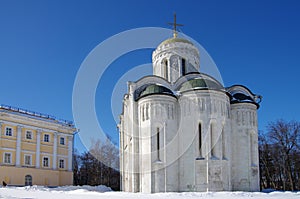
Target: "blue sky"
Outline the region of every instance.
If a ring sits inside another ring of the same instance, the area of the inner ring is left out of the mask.
[[[193,1],[189,0],[181,1],[160,1],[156,0],[148,1],[60,1],[56,0],[42,1],[29,1],[0,0],[0,63],[1,75],[0,82],[1,88],[0,103],[15,106],[53,115],[59,118],[73,120],[72,111],[72,93],[74,81],[81,64],[85,58],[98,44],[111,36],[126,30],[143,27],[158,27],[169,28],[166,22],[173,21],[173,12],[177,13],[178,22],[185,24],[180,29],[184,34],[188,35],[200,43],[210,55],[217,65],[226,86],[241,84],[248,86],[254,93],[262,94],[263,98],[258,114],[259,120],[259,129],[265,131],[268,122],[281,118],[300,121],[299,90],[300,58],[300,11],[300,2],[296,1],[283,1],[270,0],[256,1],[252,0],[238,1]],[[111,136],[114,141],[118,143],[118,135],[115,122],[110,109],[111,95],[115,81],[134,66],[150,62],[152,49],[129,53],[115,61],[100,81],[97,89],[96,100],[105,99],[103,103],[96,103],[97,114],[104,131]],[[76,139],[76,147],[83,150]]]

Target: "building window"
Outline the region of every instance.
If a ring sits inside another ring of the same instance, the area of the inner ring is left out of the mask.
[[[44,142],[49,142],[50,141],[50,137],[49,134],[44,134]]]
[[[202,157],[202,128],[201,123],[199,123],[198,128],[198,135],[199,141],[198,139],[199,145],[198,144],[199,153],[199,157]]]
[[[43,167],[49,167],[49,158],[48,157],[44,157],[43,160]]]
[[[198,125],[198,141],[197,150],[199,151],[198,156],[197,158],[196,156],[196,160],[204,160],[203,153],[203,148],[202,143],[203,145],[202,138],[202,126],[200,122]]]
[[[32,132],[30,131],[26,131],[26,139],[32,139]]]
[[[8,136],[12,136],[12,134],[13,132],[11,127],[6,127],[5,135]]]
[[[32,186],[32,176],[30,175],[26,175],[25,178],[25,186]]]
[[[182,75],[184,76],[186,73],[186,60],[184,59],[182,59]]]
[[[9,164],[11,164],[12,160],[11,162],[11,153],[4,153],[4,163]]]
[[[160,130],[161,129],[157,128],[157,160],[160,160],[160,151],[159,153],[160,147]]]
[[[59,161],[59,168],[63,169],[64,167],[64,161],[65,160],[61,159]]]
[[[64,137],[60,137],[60,143],[61,145],[65,145],[65,138]]]
[[[168,61],[166,60],[164,60],[164,69],[165,73],[165,77],[168,81],[169,76],[168,71]]]
[[[31,155],[25,155],[24,158],[24,164],[28,166],[30,166],[32,164],[31,161],[32,160]]]

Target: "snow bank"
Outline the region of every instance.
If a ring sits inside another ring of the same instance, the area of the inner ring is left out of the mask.
[[[47,191],[57,191],[62,192],[78,190],[87,191],[101,192],[105,192],[112,191],[112,189],[111,188],[104,185],[94,186],[90,186],[86,185],[82,186],[64,186],[53,188],[48,188],[48,187],[33,185],[35,186],[30,186],[20,187],[20,189],[24,189],[28,191],[34,191],[38,190]]]
[[[102,185],[98,186],[66,186],[54,188],[49,188],[41,186],[15,187],[4,187],[0,188],[0,199],[22,199],[26,198],[49,199],[83,199],[81,198],[88,199],[129,199],[133,198],[158,199],[168,198],[173,199],[186,199],[184,198],[193,199],[199,198],[212,199],[248,199],[252,198],[259,199],[300,199],[300,192],[273,192],[269,193],[255,192],[195,192],[173,193],[162,193],[148,194],[136,193],[114,192],[108,187]]]

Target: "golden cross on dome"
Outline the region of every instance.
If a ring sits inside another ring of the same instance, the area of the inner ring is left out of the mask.
[[[177,32],[177,27],[179,26],[183,26],[183,24],[177,24],[176,21],[176,13],[174,13],[174,22],[173,23],[169,22],[168,24],[173,26],[173,37],[176,38],[178,33]]]

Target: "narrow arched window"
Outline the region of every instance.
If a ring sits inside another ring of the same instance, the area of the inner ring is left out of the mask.
[[[166,60],[165,59],[163,63],[164,65],[165,78],[168,80],[169,77],[168,72],[168,61]]]
[[[182,69],[182,75],[184,76],[186,73],[186,60],[184,59],[180,60],[182,61],[181,65]]]
[[[199,156],[201,159],[202,155],[202,128],[201,123],[199,123],[198,128],[198,142],[199,146],[198,144],[199,150]]]
[[[160,146],[160,130],[161,129],[157,128],[157,137],[156,135],[157,141],[157,160],[160,160],[160,152],[159,154]]]

